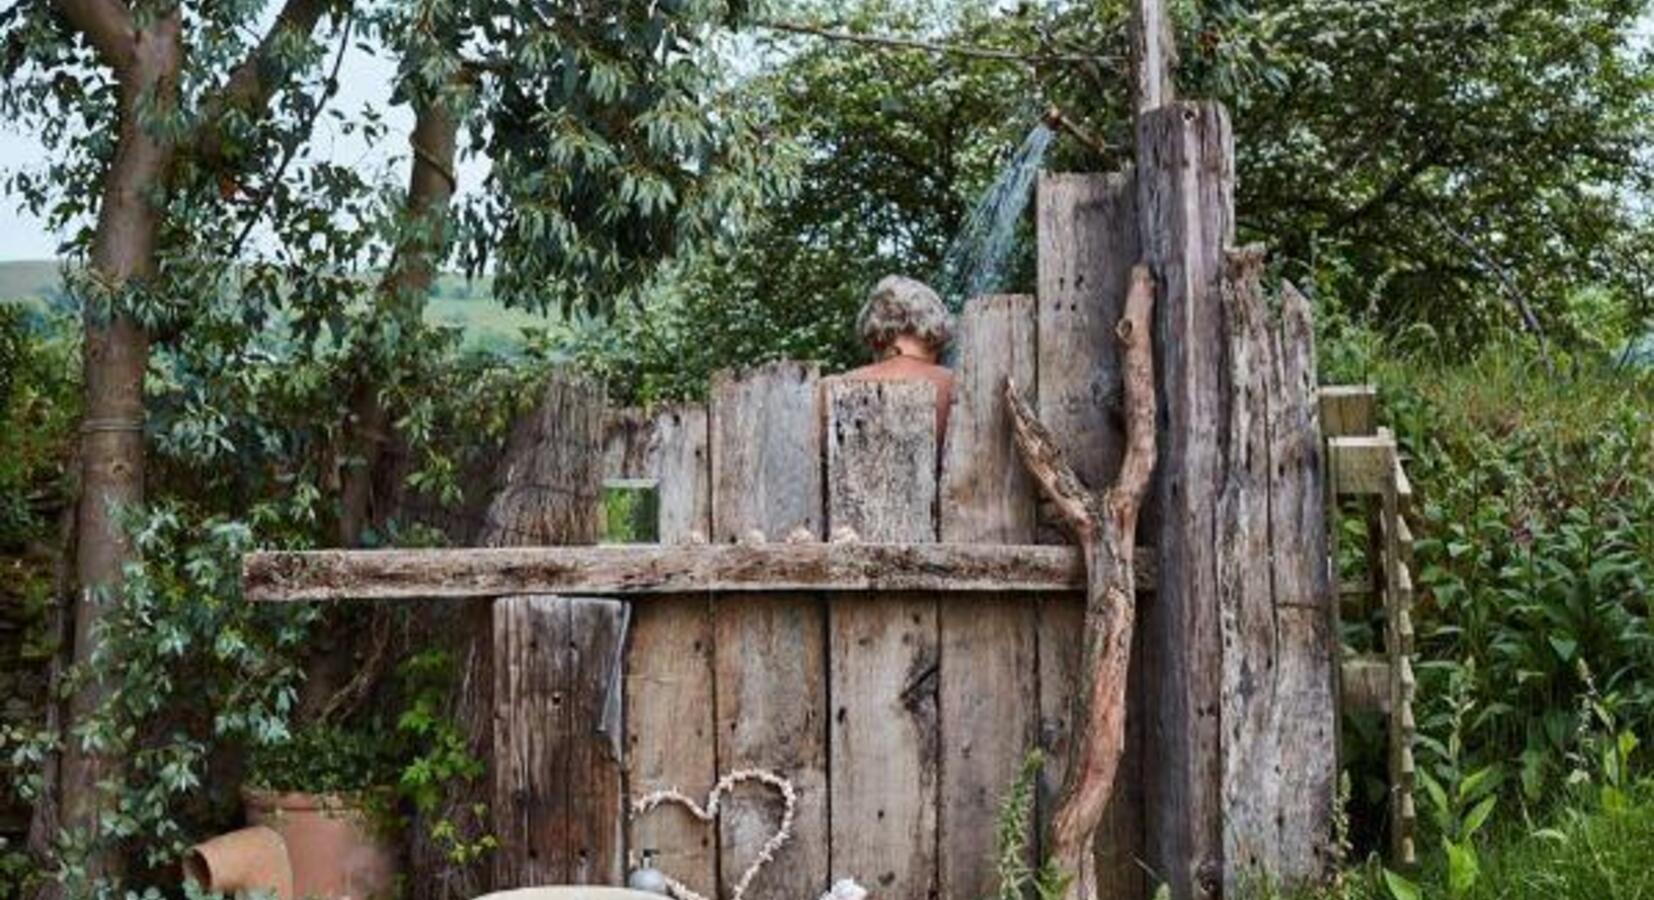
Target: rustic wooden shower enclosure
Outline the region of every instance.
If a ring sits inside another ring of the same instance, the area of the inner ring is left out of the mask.
[[[660,867],[701,892],[725,896],[778,822],[772,798],[743,792],[711,827],[669,809],[629,818],[626,799],[666,786],[702,797],[722,772],[773,768],[800,791],[793,838],[748,896],[806,900],[840,877],[855,877],[879,898],[973,900],[993,894],[995,808],[1029,751],[1046,751],[1039,806],[1043,816],[1062,777],[1083,621],[1081,559],[1042,519],[1035,490],[1015,454],[1002,391],[1007,376],[1023,387],[1083,479],[1096,488],[1112,481],[1122,450],[1115,326],[1132,264],[1148,259],[1161,282],[1156,331],[1163,436],[1156,494],[1141,530],[1140,617],[1123,767],[1098,842],[1104,896],[1142,898],[1161,879],[1179,896],[1214,896],[1256,872],[1289,879],[1316,875],[1329,864],[1336,761],[1336,680],[1313,350],[1306,304],[1288,288],[1276,313],[1264,293],[1259,253],[1232,249],[1232,154],[1224,112],[1212,104],[1173,104],[1143,116],[1139,176],[1045,175],[1038,186],[1038,293],[974,299],[961,317],[955,402],[946,439],[937,447],[929,385],[832,381],[807,364],[779,363],[715,378],[707,405],[611,414],[588,471],[566,466],[553,489],[594,498],[600,476],[659,482],[660,546],[257,554],[247,560],[248,595],[259,600],[495,598],[495,823],[501,846],[496,887],[558,882],[618,882],[637,851],[655,849]],[[829,540],[848,527],[856,543]]]

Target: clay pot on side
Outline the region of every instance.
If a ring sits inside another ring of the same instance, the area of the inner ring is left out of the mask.
[[[366,794],[315,794],[241,789],[249,825],[270,827],[284,838],[293,872],[293,896],[326,900],[379,900],[392,896],[397,870],[395,845],[390,833],[368,808]]]

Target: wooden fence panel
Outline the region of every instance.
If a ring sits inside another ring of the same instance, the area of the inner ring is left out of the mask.
[[[628,790],[633,798],[661,789],[678,788],[694,798],[704,796],[716,781],[712,609],[709,597],[691,595],[634,604],[631,644],[627,655],[626,706],[628,750]],[[670,407],[649,418],[630,412],[612,418],[606,441],[607,477],[656,479],[659,500],[659,541],[664,544],[690,544],[705,540],[711,529],[707,413],[703,406]],[[657,867],[709,897],[717,888],[717,831],[675,807],[664,807],[640,819],[629,819],[628,847],[634,863],[644,851],[654,851]]]
[[[1122,314],[1131,270],[1140,259],[1136,182],[1131,175],[1049,174],[1041,177],[1038,198],[1038,389],[1036,407],[1079,476],[1093,489],[1104,489],[1117,476],[1124,445],[1120,411],[1123,393],[1115,328]],[[1141,863],[1143,852],[1143,750],[1145,727],[1145,690],[1140,679],[1129,690],[1124,751],[1110,804],[1098,832],[1099,897],[1136,900],[1145,894]],[[1052,599],[1041,604],[1038,631],[1042,744],[1049,755],[1041,789],[1041,820],[1049,816],[1066,767],[1070,713],[1085,613],[1080,602]],[[1144,642],[1139,631],[1130,671],[1141,674]],[[1149,503],[1139,534],[1152,533],[1154,515]],[[1043,538],[1067,544],[1069,539],[1047,526]]]
[[[831,598],[829,609],[829,689],[832,702],[830,773],[833,872],[858,879],[883,897],[925,898],[936,893],[937,813],[938,681],[937,602],[934,594]],[[865,540],[916,542],[934,541],[936,486],[935,388],[927,383],[837,381],[828,386],[829,525],[834,531],[849,527]]]
[[[714,667],[718,771],[757,767],[774,769],[792,781],[799,794],[793,841],[785,850],[785,863],[767,867],[754,884],[751,896],[786,898],[819,896],[828,883],[827,707],[825,613],[822,601],[815,595],[744,594],[719,598],[714,603]],[[824,537],[821,479],[821,422],[816,368],[796,363],[778,363],[738,377],[722,373],[713,380],[711,412],[714,541],[733,542],[757,530],[769,540],[780,540],[800,528],[818,540]],[[742,795],[723,810],[719,821],[720,893],[724,897],[775,829],[779,816],[769,795]]]
[[[968,607],[955,602],[940,603],[941,678],[939,687],[941,770],[939,793],[939,880],[942,897],[992,897],[997,887],[994,823],[1001,801],[1039,737],[1036,641],[1037,606],[1010,596],[989,596]],[[1036,489],[1016,453],[1003,392],[1007,377],[1026,389],[1036,380],[1035,302],[1029,295],[976,298],[967,306],[958,329],[959,364],[940,485],[939,534],[943,542],[1021,544],[1035,539]],[[1028,834],[1029,862],[1034,863],[1038,839]]]

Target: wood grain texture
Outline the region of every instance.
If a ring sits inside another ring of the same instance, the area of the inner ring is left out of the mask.
[[[1228,415],[1226,477],[1219,503],[1219,584],[1223,653],[1222,714],[1224,766],[1222,787],[1225,889],[1232,894],[1262,879],[1284,886],[1318,882],[1334,864],[1333,825],[1337,772],[1334,618],[1326,532],[1325,486],[1315,376],[1313,328],[1304,297],[1288,289],[1277,322],[1261,284],[1265,256],[1259,247],[1229,253],[1222,288],[1227,354]]]
[[[818,393],[819,373],[814,365],[779,361],[742,374],[721,372],[713,377],[711,406],[714,542],[734,542],[756,530],[772,541],[781,541],[800,528],[818,536],[824,535],[821,481],[821,423]]]
[[[635,798],[660,789],[677,788],[694,797],[704,796],[717,780],[713,659],[712,603],[706,595],[691,595],[633,605],[633,623],[626,671],[627,767],[629,795]],[[656,479],[660,502],[660,539],[663,544],[696,544],[710,534],[711,488],[707,414],[704,407],[670,407],[648,417],[634,412],[611,417],[605,440],[606,477]],[[657,867],[710,897],[717,889],[717,829],[669,806],[641,818],[628,818],[628,848],[634,864],[646,850],[654,853]]]
[[[858,602],[849,598],[829,599],[829,689],[833,707],[830,726],[831,856],[833,873],[854,877],[884,897],[927,898],[937,893],[938,677],[937,600],[927,595],[885,595]],[[836,382],[827,387],[829,522],[835,530],[848,527],[867,540],[933,541],[936,482],[935,387],[916,382]]]
[[[1281,834],[1276,876],[1285,882],[1316,881],[1330,873],[1336,861],[1333,817],[1337,799],[1338,765],[1338,674],[1337,609],[1327,528],[1325,460],[1317,397],[1317,370],[1312,315],[1309,301],[1288,283],[1283,287],[1276,336],[1278,388],[1271,418],[1271,537],[1275,572],[1275,605],[1279,615],[1279,666],[1276,682],[1276,740],[1282,771],[1276,819]]]
[[[597,502],[601,477],[599,449],[605,397],[601,387],[566,370],[550,374],[535,409],[516,424],[498,468],[496,494],[491,498],[478,541],[488,547],[595,543],[599,529]],[[518,826],[538,820],[566,822],[567,784],[558,782],[555,796],[548,795],[549,787],[538,783],[536,794],[487,796],[490,788],[505,784],[494,749],[511,746],[510,736],[500,734],[502,717],[512,720],[511,698],[496,693],[502,684],[513,684],[532,706],[554,688],[523,678],[563,678],[565,660],[532,662],[516,674],[497,671],[494,653],[501,636],[516,625],[496,618],[491,603],[468,608],[443,632],[457,647],[462,673],[455,716],[469,735],[471,751],[493,774],[474,783],[455,781],[433,819],[453,824],[465,841],[503,832],[487,820],[496,817]],[[441,843],[417,837],[412,854],[431,863],[421,870],[447,872],[438,893],[448,897],[470,897],[498,886],[542,883],[533,870],[541,863],[518,856],[467,866],[452,866]],[[579,825],[607,835],[619,821],[583,820]],[[501,799],[551,803],[550,810],[516,809]],[[536,751],[564,760],[573,748],[568,742]],[[572,734],[568,726],[553,733],[562,740]],[[537,593],[530,591],[499,591],[494,596]],[[512,863],[528,868],[513,873]],[[534,621],[517,622],[527,629]]]
[[[1161,564],[1157,592],[1143,619],[1149,719],[1145,755],[1156,762],[1146,768],[1146,853],[1150,866],[1165,879],[1175,900],[1218,896],[1222,883],[1220,692],[1222,676],[1222,651],[1218,612],[1215,497],[1221,488],[1220,432],[1225,424],[1220,287],[1225,248],[1233,241],[1233,140],[1226,111],[1216,103],[1175,103],[1144,113],[1138,121],[1138,204],[1143,250],[1158,282],[1156,354],[1160,375],[1163,431],[1157,489],[1158,525],[1154,539]]]
[[[1117,476],[1124,445],[1120,352],[1114,331],[1123,311],[1131,270],[1140,258],[1136,179],[1130,175],[1053,175],[1042,175],[1038,195],[1038,322],[1037,409],[1081,479],[1094,490],[1102,490]],[[1103,898],[1136,898],[1142,896],[1143,812],[1142,752],[1144,727],[1143,687],[1131,687],[1123,758],[1116,788],[1099,834],[1099,891]],[[1061,602],[1042,603],[1038,626],[1041,680],[1042,744],[1049,758],[1041,784],[1041,819],[1048,818],[1066,768],[1070,711],[1084,610]],[[1041,530],[1041,540],[1066,543],[1069,539],[1051,524]],[[1154,534],[1153,502],[1145,510],[1141,533]],[[1133,671],[1141,671],[1141,637],[1134,648]]]
[[[1040,418],[1060,440],[1078,475],[1095,491],[1105,488],[1118,473],[1124,442],[1121,420],[1122,387],[1119,350],[1113,332],[1123,310],[1131,270],[1140,257],[1135,180],[1128,175],[1042,174],[1038,186],[1038,319],[1037,410]]]
[[[766,868],[752,885],[752,897],[816,897],[827,887],[829,834],[827,772],[826,616],[822,599],[810,593],[755,593],[719,598],[714,605],[714,656],[718,771],[768,767],[792,781],[799,795],[793,842],[785,849],[785,863]],[[822,445],[816,369],[782,362],[740,376],[721,374],[714,378],[711,406],[714,541],[727,544],[755,531],[777,541],[801,527],[819,540],[825,533],[821,485]],[[739,796],[719,815],[720,894],[725,895],[775,829],[780,813],[769,795]]]
[[[939,886],[942,897],[976,898],[993,896],[997,888],[995,835],[989,827],[1026,754],[1037,746],[1039,713],[1035,632],[1037,607],[1006,595],[988,595],[968,608],[944,601],[938,609],[941,665],[938,692],[941,758],[938,794]],[[943,542],[1026,543],[1034,539],[1036,503],[1033,485],[1017,455],[1002,388],[1007,377],[1029,386],[1036,378],[1036,308],[1032,296],[981,297],[967,304],[956,340],[959,363],[940,482],[939,533]],[[1029,862],[1034,864],[1038,839],[1028,834]]]
[[[555,884],[619,884],[623,876],[619,721],[606,718],[615,682],[625,610],[617,601],[537,596],[504,598],[495,605],[494,638],[496,716],[494,734],[494,807],[499,849],[494,856],[494,881],[499,888]]]
[[[970,595],[984,593],[1068,593],[1084,589],[1083,563],[1076,548],[1049,545],[883,544],[844,543],[686,546],[648,545],[420,550],[274,552],[247,554],[242,563],[245,595],[256,602],[302,602],[344,600],[484,599],[521,593],[652,596],[702,592],[830,591],[839,593],[921,591]],[[1137,567],[1138,584],[1146,590],[1154,585],[1154,561],[1142,560]]]

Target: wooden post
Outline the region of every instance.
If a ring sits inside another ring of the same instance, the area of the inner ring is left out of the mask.
[[[1157,596],[1144,615],[1147,702],[1150,718],[1145,754],[1156,763],[1146,767],[1146,859],[1179,899],[1218,896],[1222,882],[1220,710],[1221,706],[1222,654],[1217,587],[1216,497],[1221,487],[1225,347],[1219,286],[1225,251],[1233,236],[1233,145],[1227,113],[1216,103],[1177,103],[1144,113],[1138,124],[1139,213],[1145,258],[1153,269],[1161,294],[1156,306],[1156,346],[1163,426],[1157,488],[1159,581]]]
[[[623,611],[617,602],[524,596],[492,604],[490,625],[472,630],[462,717],[476,734],[491,734],[494,834],[501,848],[493,857],[493,887],[499,889],[555,883],[617,884],[622,876],[620,721],[604,719],[612,692]],[[539,405],[514,431],[501,467],[502,486],[488,509],[482,543],[488,546],[590,544],[597,540],[604,397],[600,387],[560,372],[549,381]]]
[[[941,671],[938,703],[940,712],[939,879],[941,897],[978,898],[994,896],[997,885],[993,828],[1000,802],[1020,770],[1022,760],[1037,744],[1038,702],[1036,643],[1036,606],[1012,597],[990,595],[967,608],[957,603],[942,603],[939,612]],[[1036,502],[1033,484],[1016,455],[1009,414],[1002,387],[1007,377],[1028,385],[1035,377],[1036,302],[1026,295],[976,298],[965,307],[956,341],[959,363],[940,482],[939,533],[945,543],[1026,544],[1034,539]],[[1038,841],[1028,834],[1031,866]]]
[[[1132,38],[1134,108],[1140,115],[1176,101],[1174,74],[1178,59],[1172,25],[1165,0],[1134,0]]]
[[[626,674],[627,787],[632,797],[675,787],[693,797],[704,797],[716,780],[712,607],[708,595],[676,596],[657,602],[634,604]],[[632,413],[610,418],[606,476],[656,479],[659,502],[659,541],[663,544],[703,543],[711,530],[711,497],[707,410],[699,405],[667,408],[648,418]],[[653,850],[657,866],[697,891],[711,897],[717,890],[717,830],[677,810],[669,808],[628,822],[628,852],[634,864],[642,851]]]
[[[1124,446],[1120,344],[1113,331],[1122,316],[1131,270],[1140,257],[1135,179],[1131,175],[1043,174],[1038,185],[1038,320],[1037,409],[1062,454],[1085,484],[1099,490],[1117,477]],[[1038,645],[1043,745],[1049,754],[1041,783],[1041,820],[1048,819],[1063,781],[1069,747],[1071,701],[1076,689],[1084,614],[1083,604],[1053,598],[1041,604]],[[1129,692],[1124,754],[1116,787],[1098,833],[1099,897],[1136,900],[1145,894],[1141,862],[1143,842],[1142,781],[1143,691],[1140,678]],[[1066,542],[1068,537],[1049,527],[1045,539]],[[1153,529],[1152,509],[1146,509],[1143,528]],[[1141,639],[1134,649],[1135,666],[1141,665]]]
[[[792,781],[800,797],[786,864],[766,868],[754,885],[756,896],[810,897],[819,895],[828,884],[827,719],[825,610],[819,597],[807,594],[747,594],[718,598],[714,610],[714,655],[718,768],[721,773],[743,768],[772,768]],[[713,539],[723,544],[751,538],[753,531],[770,541],[782,541],[798,529],[820,541],[824,536],[818,373],[815,367],[788,362],[768,365],[739,377],[723,372],[713,378],[710,428],[713,481]],[[739,797],[719,814],[720,895],[726,894],[774,830],[776,818],[768,800],[755,803]]]
[[[937,891],[938,667],[937,597],[921,594],[829,599],[829,695],[832,699],[830,772],[832,868],[888,896],[924,898]],[[832,381],[828,386],[828,516],[831,530],[850,529],[864,540],[934,542],[936,489],[935,387],[927,382]]]

